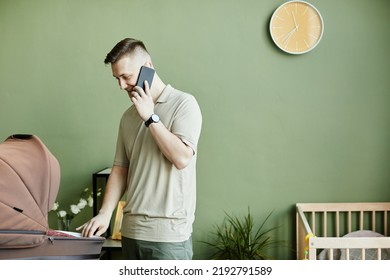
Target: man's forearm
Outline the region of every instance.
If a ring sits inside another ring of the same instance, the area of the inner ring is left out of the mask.
[[[127,178],[127,172],[128,172],[127,168],[122,167],[118,166],[113,166],[112,170],[107,183],[103,201],[102,206],[99,213],[112,213],[116,207],[119,201],[124,193],[126,188]]]
[[[194,152],[191,148],[181,141],[181,139],[175,135],[166,128],[162,122],[152,123],[149,127],[150,131],[160,150],[169,161],[174,164],[177,169],[182,169],[186,167],[190,162],[193,156]]]

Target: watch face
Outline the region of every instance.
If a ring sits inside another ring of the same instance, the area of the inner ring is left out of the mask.
[[[156,122],[154,123],[159,122],[160,119],[158,115],[153,114],[151,117],[153,122]]]
[[[277,8],[271,18],[270,29],[271,36],[276,45],[282,50],[288,53],[295,54],[302,54],[314,49],[321,40],[324,26],[322,16],[314,6],[304,1],[291,1],[283,4]]]

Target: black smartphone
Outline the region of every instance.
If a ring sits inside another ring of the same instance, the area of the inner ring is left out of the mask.
[[[151,87],[155,71],[154,69],[144,66],[142,66],[140,70],[140,75],[139,73],[138,79],[136,85],[144,89],[145,91],[144,85],[144,83],[145,79],[148,83],[149,84],[149,88]]]

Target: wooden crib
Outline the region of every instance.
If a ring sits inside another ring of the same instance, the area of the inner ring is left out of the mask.
[[[363,259],[388,259],[390,256],[390,239],[389,235],[390,203],[386,202],[383,203],[300,203],[296,204],[296,217],[297,259],[307,259],[311,260],[322,259]]]

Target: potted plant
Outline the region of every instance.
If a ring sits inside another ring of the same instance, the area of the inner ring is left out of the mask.
[[[260,226],[256,230],[254,220],[249,208],[247,215],[241,218],[236,216],[232,216],[225,212],[226,216],[226,220],[222,226],[216,226],[216,230],[213,234],[215,238],[213,242],[202,242],[213,248],[215,252],[212,256],[213,259],[249,260],[261,260],[270,259],[270,257],[267,253],[268,249],[281,246],[287,242],[283,241],[273,240],[270,233],[279,227],[275,227],[268,229],[263,228],[273,212],[269,213]]]

